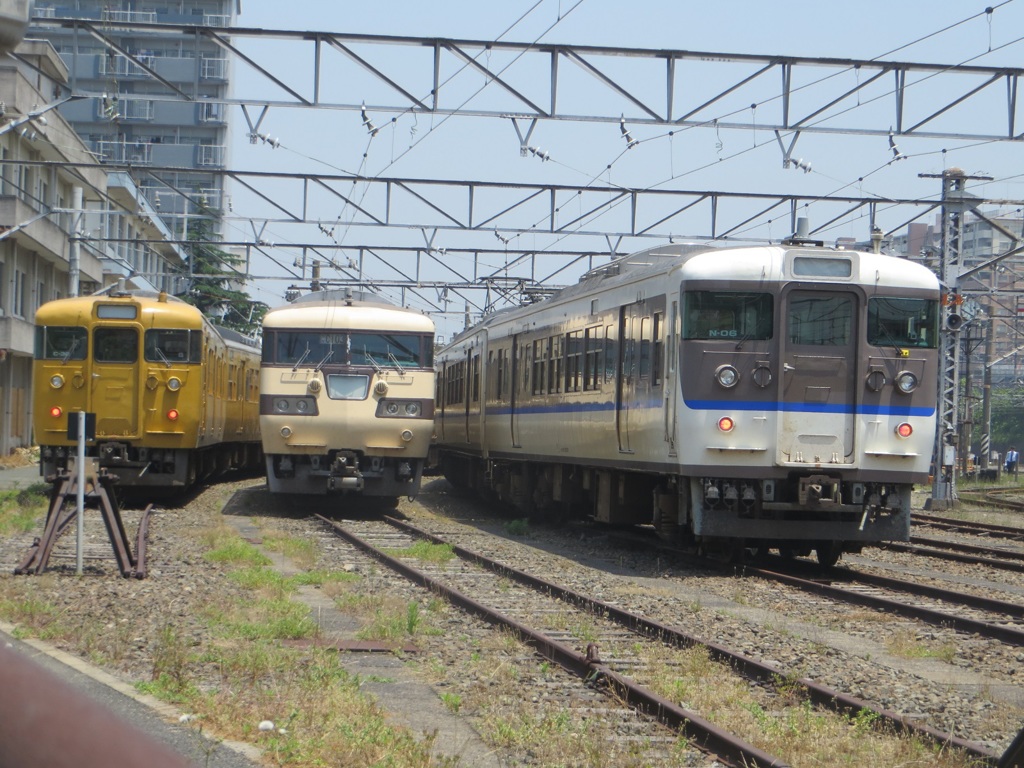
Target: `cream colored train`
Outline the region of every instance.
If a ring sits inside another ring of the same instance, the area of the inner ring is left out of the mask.
[[[396,499],[417,494],[432,435],[434,379],[433,364],[434,324],[426,315],[345,291],[316,291],[267,313],[263,325],[263,351],[261,367],[260,423],[269,490],[274,493],[309,494],[342,493]]]

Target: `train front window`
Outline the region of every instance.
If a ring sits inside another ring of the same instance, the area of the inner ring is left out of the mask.
[[[684,310],[684,340],[766,340],[772,338],[774,320],[773,315],[773,302],[771,294],[761,293],[726,291],[685,291],[683,296]]]
[[[870,345],[881,347],[903,347],[936,348],[938,339],[938,301],[931,299],[921,299],[890,297],[871,297],[868,302],[868,317],[867,340]]]
[[[854,313],[854,303],[852,298],[847,295],[833,295],[804,292],[794,292],[789,299],[788,322],[788,339],[791,344],[823,346],[847,346],[851,341]]]
[[[425,367],[422,358],[422,336],[405,334],[352,333],[351,338],[352,365],[373,365],[388,368]]]
[[[93,336],[94,351],[93,356],[97,362],[106,363],[135,363],[138,358],[138,343],[136,331],[132,328],[111,327],[101,328],[95,329]]]
[[[317,368],[327,365],[349,365],[379,368],[429,368],[432,364],[432,336],[419,334],[389,334],[366,332],[328,331],[293,331],[275,330],[264,334],[263,354],[264,362]]]
[[[182,329],[150,329],[145,332],[144,345],[144,357],[147,362],[164,363],[165,365],[201,362],[201,334]]]
[[[37,326],[35,333],[35,359],[54,359],[66,362],[70,360],[85,360],[87,353],[87,330],[81,327],[51,326]]]

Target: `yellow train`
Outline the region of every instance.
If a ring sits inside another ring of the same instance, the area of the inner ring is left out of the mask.
[[[36,313],[33,409],[35,437],[41,452],[40,473],[47,477],[66,466],[68,457],[75,454],[77,444],[68,438],[68,419],[78,419],[77,412],[95,413],[95,441],[87,444],[87,456],[98,456],[102,467],[118,478],[121,487],[187,488],[203,478],[234,468],[259,468],[261,460],[259,428],[259,345],[234,331],[214,327],[196,307],[163,293],[131,291],[56,300],[44,304]]]
[[[434,323],[423,314],[341,291],[317,291],[267,313],[263,322],[260,420],[269,490],[274,493],[323,494],[334,492],[377,497],[392,501],[417,493],[433,431],[434,372],[433,367]]]

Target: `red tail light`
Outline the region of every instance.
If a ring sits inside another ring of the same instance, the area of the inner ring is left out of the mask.
[[[902,438],[907,438],[911,436],[913,432],[913,427],[908,423],[904,422],[899,424],[896,428],[895,431],[898,436]]]
[[[58,406],[55,406],[50,409],[50,415],[54,418],[58,418],[63,414],[62,408]]]
[[[718,423],[718,427],[721,431],[726,432],[732,431],[735,425],[734,420],[730,417],[725,416],[719,419]]]
[[[176,421],[179,417],[179,412],[175,409],[170,409],[167,413],[167,418],[172,421]]]

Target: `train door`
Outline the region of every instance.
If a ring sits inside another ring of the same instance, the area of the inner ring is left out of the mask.
[[[642,304],[632,304],[620,308],[619,325],[619,335],[616,393],[616,427],[619,451],[624,452],[632,452],[631,443],[631,431],[635,426],[630,422],[636,418],[642,386],[640,371],[642,316]]]
[[[858,296],[851,292],[793,289],[783,295],[784,325],[782,336],[782,359],[780,431],[777,443],[777,461],[781,463],[846,463],[853,452],[855,428],[854,402],[858,330]]]
[[[93,332],[93,358],[91,387],[92,401],[88,407],[97,414],[96,435],[111,438],[130,438],[139,436],[138,370],[139,366],[139,332],[135,326],[120,325],[116,326],[97,326]]]
[[[513,447],[521,447],[520,440],[518,407],[519,393],[519,372],[524,366],[520,358],[521,348],[518,335],[513,335],[509,362],[511,367],[510,383],[509,385],[510,407],[509,411],[510,417],[511,443]]]

